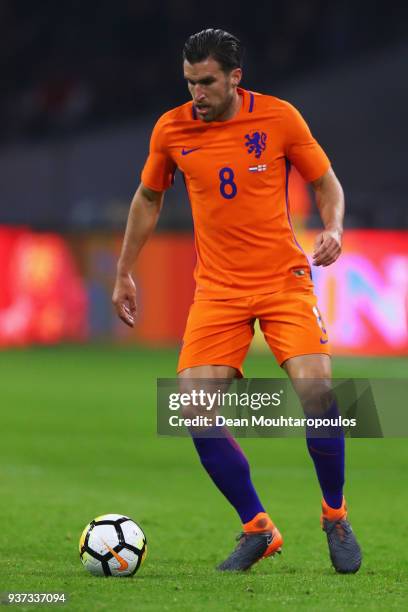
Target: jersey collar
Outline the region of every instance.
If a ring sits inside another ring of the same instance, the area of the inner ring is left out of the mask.
[[[246,90],[242,88],[238,87],[237,89],[238,93],[242,96],[243,100],[242,101],[242,105],[238,115],[231,120],[233,120],[244,112],[253,113],[255,106],[255,97],[253,92]],[[198,120],[197,113],[194,104],[192,104],[192,116],[193,120]],[[219,121],[214,123],[220,123]]]

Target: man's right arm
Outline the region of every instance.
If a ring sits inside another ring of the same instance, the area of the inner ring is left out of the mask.
[[[154,230],[161,210],[164,192],[154,191],[146,187],[141,182],[134,196],[130,207],[124,239],[120,256],[117,267],[116,281],[112,299],[118,315],[122,321],[131,327],[134,326],[137,311],[136,288],[131,273],[141,249]]]

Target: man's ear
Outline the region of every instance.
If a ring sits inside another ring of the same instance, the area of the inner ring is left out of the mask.
[[[233,86],[238,86],[242,78],[242,70],[241,68],[237,68],[231,71],[231,81]]]

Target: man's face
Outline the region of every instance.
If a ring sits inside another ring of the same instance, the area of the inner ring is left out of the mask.
[[[230,106],[233,100],[236,88],[240,81],[242,74],[241,68],[237,68],[228,73],[225,73],[218,62],[209,56],[208,58],[198,63],[190,64],[186,59],[184,62],[184,76],[188,83],[188,87],[190,92],[199,117],[202,121],[209,122],[222,118]]]

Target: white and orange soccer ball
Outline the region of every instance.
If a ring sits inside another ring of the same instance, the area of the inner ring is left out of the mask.
[[[138,571],[147,554],[147,543],[145,535],[139,525],[126,516],[118,514],[106,514],[96,518],[85,527],[80,538],[79,545],[80,558],[85,568],[95,576],[132,576]]]

